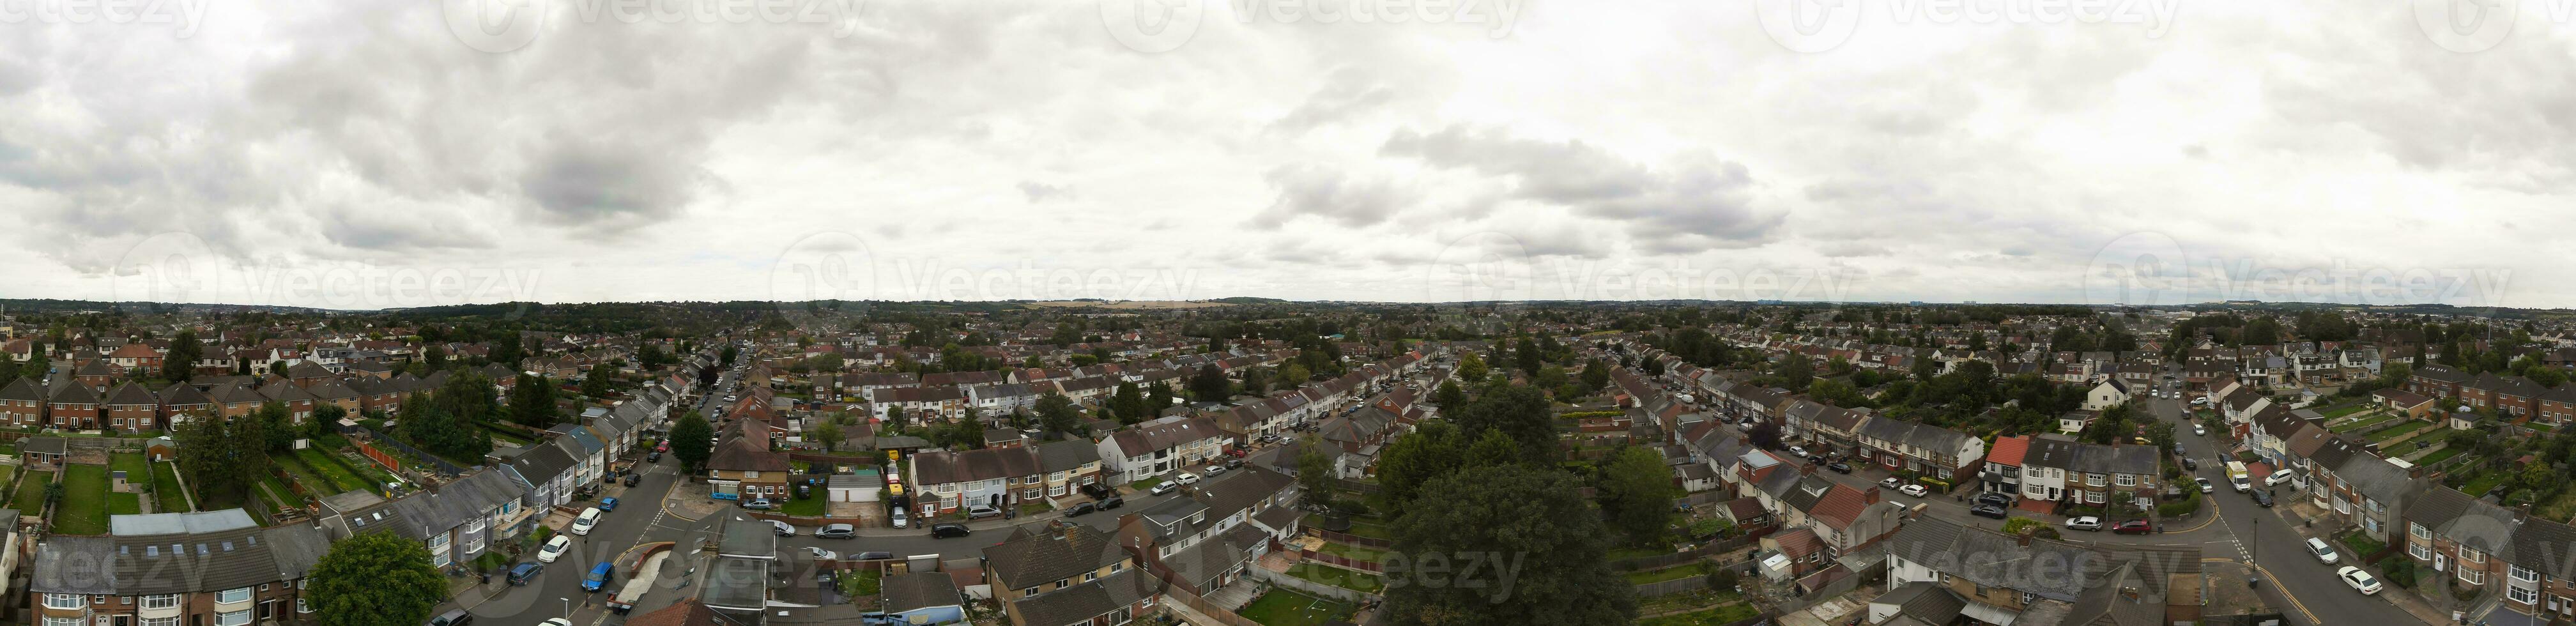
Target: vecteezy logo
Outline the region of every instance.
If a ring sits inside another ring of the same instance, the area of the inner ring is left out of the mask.
[[[2099,249],[2082,276],[2086,303],[2094,305],[2184,305],[2191,294],[2190,259],[2178,241],[2160,232],[2136,232],[2114,239]]]
[[[783,317],[800,329],[819,331],[840,327],[846,314],[854,312],[867,300],[877,298],[877,266],[865,243],[858,236],[843,232],[820,232],[803,238],[784,250],[772,268],[771,299]]]
[[[1204,18],[1204,6],[1200,0],[1099,0],[1099,7],[1103,24],[1113,38],[1129,49],[1148,54],[1167,52],[1186,44],[1194,37]]]
[[[443,18],[450,32],[460,43],[479,51],[496,54],[511,52],[529,46],[541,33],[548,10],[544,0],[443,0]]]
[[[2464,53],[2481,52],[2499,46],[2511,33],[2520,14],[2519,0],[2414,0],[2413,8],[2417,24],[2431,42],[2447,50]]]
[[[1815,53],[1832,50],[1850,39],[1857,28],[1861,12],[1861,0],[1754,0],[1751,4],[1756,12],[1761,28],[1779,45],[1794,52]]]
[[[119,302],[144,303],[179,303],[220,301],[222,289],[227,286],[221,260],[208,243],[191,233],[167,232],[151,236],[130,247],[110,270],[110,286],[112,297]]]

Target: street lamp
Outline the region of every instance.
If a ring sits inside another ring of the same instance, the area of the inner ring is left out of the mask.
[[[570,608],[570,602],[568,597],[559,598],[564,604],[564,610],[563,617],[567,620],[569,620]]]

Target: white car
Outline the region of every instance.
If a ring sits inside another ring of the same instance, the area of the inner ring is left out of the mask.
[[[1787,449],[1793,456],[1800,457],[1805,457],[1809,456],[1808,452],[1801,446],[1792,446]]]
[[[1901,480],[1895,477],[1889,477],[1882,480],[1881,484],[1886,487],[1891,488],[1896,488],[1902,486],[1903,484]]]
[[[1183,485],[1194,484],[1200,481],[1201,477],[1197,474],[1186,472],[1179,472],[1169,482]]]
[[[2337,563],[2339,559],[2338,553],[2330,546],[2318,538],[2310,538],[2306,540],[2305,545],[2320,562],[2329,565]]]
[[[587,536],[600,520],[603,514],[601,510],[595,507],[585,509],[570,525],[569,532],[574,535]]]
[[[818,560],[832,560],[837,559],[839,555],[836,552],[816,547],[807,546],[805,549],[812,557]]]
[[[2292,474],[2287,471],[2275,470],[2265,478],[2266,486],[2276,486],[2282,483],[2287,482],[2292,479]]]
[[[570,548],[571,542],[569,535],[557,534],[541,548],[536,557],[539,562],[546,563],[553,563]]]
[[[2069,530],[2099,531],[2103,527],[2100,518],[2092,516],[2082,516],[2068,519],[2064,524]]]
[[[904,508],[897,507],[891,510],[890,523],[892,528],[908,528],[909,516]]]
[[[1920,498],[1928,496],[1929,490],[1921,485],[1908,484],[1898,490],[1906,495]]]
[[[1226,467],[1218,465],[1210,465],[1205,470],[1205,474],[1212,476],[1227,471]]]
[[[2195,435],[2205,436],[2207,433],[2206,425],[2195,423],[2193,426],[2193,430]]]
[[[2336,575],[2346,584],[2364,595],[2374,595],[2381,590],[2381,584],[2368,573],[2355,566],[2346,566],[2337,570]]]
[[[540,626],[572,626],[571,621],[565,618],[558,617],[556,618],[549,618],[541,622]]]

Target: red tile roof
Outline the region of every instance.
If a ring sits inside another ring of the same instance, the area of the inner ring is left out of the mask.
[[[1869,504],[1864,494],[1858,490],[1845,485],[1835,484],[1818,500],[1809,513],[1825,521],[1836,529],[1849,527]]]
[[[2027,436],[1996,437],[1987,458],[1987,462],[2015,466],[2020,466],[2027,451],[2030,440]]]

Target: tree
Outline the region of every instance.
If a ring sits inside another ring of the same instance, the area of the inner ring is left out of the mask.
[[[843,433],[838,423],[830,420],[824,420],[812,429],[811,436],[825,447],[827,453],[836,451],[838,444],[842,441]]]
[[[432,564],[431,556],[424,545],[391,532],[367,532],[332,543],[310,572],[305,594],[316,621],[325,626],[364,626],[425,623],[437,605],[450,597],[446,580]]]
[[[1399,436],[1382,450],[1377,464],[1378,502],[1388,511],[1399,512],[1411,502],[1422,484],[1455,471],[1462,466],[1465,452],[1456,428],[1447,422],[1439,420],[1426,420],[1418,425],[1416,431]]]
[[[1782,387],[1794,391],[1803,391],[1814,378],[1814,369],[1810,360],[1803,354],[1792,352],[1783,358],[1774,366],[1773,375],[1782,379]]]
[[[1385,615],[1402,625],[1524,624],[1630,624],[1635,617],[1636,600],[1632,584],[1609,567],[1607,529],[1592,506],[1577,494],[1581,482],[1563,471],[1516,466],[1470,468],[1433,481],[1422,489],[1443,497],[1421,499],[1391,524],[1395,540],[1390,555],[1439,555],[1441,560],[1413,563],[1391,558],[1386,564]],[[1501,555],[1505,562],[1468,565],[1457,562],[1469,555]]]
[[[162,367],[162,378],[176,382],[186,382],[192,378],[196,363],[203,357],[203,348],[193,330],[183,330],[172,339]]]
[[[1782,428],[1775,422],[1768,419],[1757,419],[1756,423],[1747,431],[1747,436],[1751,443],[1758,448],[1768,450],[1774,450],[1779,449],[1782,439]]]
[[[1489,373],[1488,368],[1483,359],[1473,352],[1462,352],[1459,361],[1457,376],[1472,383],[1479,383],[1485,380]]]
[[[697,473],[712,454],[712,441],[715,435],[712,425],[696,411],[690,411],[675,422],[670,432],[671,454],[682,463],[684,471],[691,474]]]
[[[173,428],[172,435],[178,447],[177,463],[187,482],[195,488],[201,501],[243,501],[268,467],[267,441],[264,432],[265,419],[225,419],[198,417],[180,422]]]
[[[1148,418],[1147,402],[1136,382],[1121,380],[1107,404],[1109,408],[1122,424],[1134,424]]]
[[[561,420],[561,413],[556,401],[556,385],[547,377],[540,375],[531,377],[523,377],[510,393],[509,411],[513,421],[523,425],[541,429],[552,426]]]
[[[1589,360],[1580,375],[1580,379],[1584,385],[1587,392],[1600,390],[1606,386],[1610,379],[1609,369],[1603,360],[1597,358]]]
[[[886,422],[891,425],[892,429],[899,431],[903,430],[907,428],[907,421],[904,407],[900,406],[891,406],[887,408],[887,415]]]
[[[730,368],[734,365],[739,353],[738,346],[732,345],[728,345],[720,352],[719,365],[720,368]]]
[[[1048,393],[1041,396],[1036,403],[1039,424],[1048,429],[1059,433],[1070,434],[1089,435],[1080,418],[1080,410],[1070,398],[1056,393]]]
[[[260,421],[261,444],[266,451],[273,454],[290,453],[298,430],[291,421],[291,410],[282,402],[272,401],[264,404],[251,417]]]
[[[1446,410],[1461,408],[1466,401],[1466,397],[1454,378],[1442,382],[1429,398],[1429,402],[1436,407]]]
[[[1471,400],[1453,419],[1467,435],[1482,438],[1487,430],[1500,430],[1521,445],[1523,459],[1538,465],[1552,464],[1557,452],[1557,434],[1548,411],[1548,401],[1542,392],[1533,387],[1513,385],[1501,385]]]
[[[607,400],[613,396],[618,382],[618,373],[615,368],[603,364],[592,368],[580,386],[581,395],[592,400]]]
[[[1662,455],[1646,448],[1628,447],[1615,454],[1601,469],[1597,478],[1596,493],[1608,523],[1625,534],[1632,543],[1648,545],[1661,538],[1672,515],[1672,500],[1678,491],[1672,483],[1671,469],[1663,462]]]
[[[1479,467],[1515,464],[1521,460],[1521,451],[1518,443],[1500,430],[1489,430],[1468,447],[1463,456],[1465,467]]]
[[[1323,443],[1317,438],[1310,435],[1301,440],[1297,454],[1297,479],[1306,498],[1312,501],[1316,507],[1330,508],[1337,478],[1334,474],[1332,460],[1324,454],[1321,447]]]
[[[1245,370],[1242,385],[1244,393],[1255,396],[1261,396],[1266,394],[1271,384],[1270,373],[1266,368],[1255,367]]]
[[[1231,383],[1225,376],[1223,370],[1212,364],[1202,366],[1191,378],[1189,382],[1190,391],[1196,400],[1204,402],[1222,402],[1231,395]]]
[[[1147,388],[1146,405],[1151,413],[1151,415],[1158,416],[1165,410],[1171,407],[1175,396],[1172,389],[1163,381],[1156,381]]]
[[[1312,375],[1308,369],[1302,365],[1292,362],[1280,367],[1278,378],[1280,386],[1284,389],[1291,389],[1303,385],[1311,380]]]

